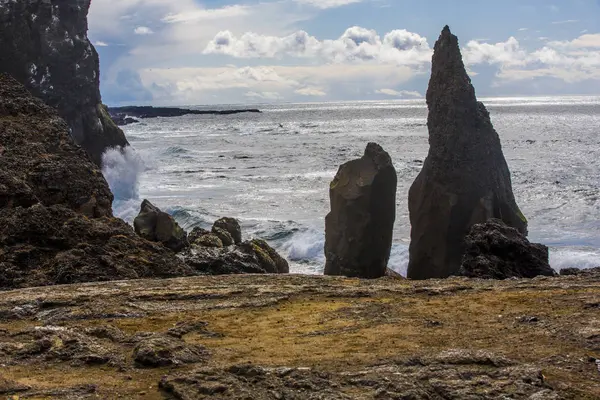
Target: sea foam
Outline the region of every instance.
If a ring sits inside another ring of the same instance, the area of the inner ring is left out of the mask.
[[[141,175],[146,169],[146,165],[140,155],[131,147],[129,146],[123,148],[115,148],[109,149],[103,154],[102,158],[103,166],[102,171],[114,196],[113,211],[116,216],[123,219],[128,222],[131,223],[139,211],[140,202],[139,193],[139,180]]]

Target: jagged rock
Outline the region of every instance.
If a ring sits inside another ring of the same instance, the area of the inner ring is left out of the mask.
[[[523,234],[527,234],[527,222],[516,203],[512,190],[510,171],[503,155],[500,140],[492,125],[489,114],[484,105],[477,101],[474,89],[464,67],[457,39],[446,26],[435,46],[431,78],[427,95],[430,150],[422,170],[409,191],[410,220],[412,225],[408,277],[413,279],[444,278],[457,273],[460,267],[465,247],[464,239],[473,225],[494,218],[500,219]]]
[[[130,226],[120,219],[112,218],[89,219],[63,206],[46,207],[39,204],[28,208],[0,209],[0,288],[13,288],[84,282],[155,277],[172,277],[193,275],[194,271],[182,263],[172,252],[161,245],[144,240],[134,233]]]
[[[237,274],[263,274],[268,273],[272,274],[289,273],[289,266],[286,260],[283,258],[265,242],[261,240],[256,240],[245,242],[240,245],[227,247],[203,246],[198,244],[198,239],[195,244],[183,254],[184,261],[199,273],[204,274],[216,275]],[[205,237],[214,235],[206,235]]]
[[[234,244],[235,242],[231,234],[227,231],[221,228],[214,226],[213,225],[212,232],[213,234],[220,239],[224,247],[225,246],[230,246]]]
[[[208,353],[204,347],[185,343],[182,339],[171,336],[158,334],[148,337],[142,338],[133,351],[133,359],[139,365],[145,367],[161,367],[173,365],[192,364],[203,362],[208,358]]]
[[[218,228],[222,229],[226,231],[231,235],[233,239],[235,244],[240,244],[242,241],[242,237],[241,228],[239,223],[236,219],[224,217],[216,221],[213,225],[213,229]]]
[[[147,240],[155,242],[159,242],[176,252],[188,246],[187,234],[169,214],[163,212],[147,200],[143,200],[141,207],[141,211],[134,221],[134,227],[137,234]]]
[[[377,144],[369,143],[362,158],[342,165],[330,187],[331,212],[326,216],[326,238],[325,249],[326,261],[325,274],[367,278],[379,278],[385,276],[390,255],[395,218],[397,178],[396,171],[388,154]]]
[[[47,0],[3,1],[0,10],[0,72],[8,73],[24,85],[35,95],[52,107],[57,109],[59,114],[69,125],[73,139],[87,151],[97,165],[100,165],[103,152],[108,148],[129,145],[122,130],[113,123],[106,108],[101,102],[99,87],[100,76],[98,55],[87,36],[88,25],[87,16],[91,0],[51,1]]]
[[[513,277],[522,278],[533,278],[537,276],[555,276],[556,272],[550,267],[548,249],[545,245],[531,243],[518,230],[508,226],[500,220],[493,219],[483,224],[477,224],[473,226],[470,233],[465,239],[466,247],[460,274],[472,278],[497,279],[505,279]]]
[[[0,73],[0,146],[1,150],[0,165],[0,207],[9,208],[22,206],[28,207],[39,202],[47,206],[62,204],[79,211],[90,217],[112,216],[112,206],[113,196],[101,172],[89,159],[83,150],[74,144],[68,133],[68,127],[55,111],[46,106],[39,100],[34,98],[18,82],[6,75]]]
[[[170,277],[191,275],[195,272],[184,264],[167,248],[141,239],[124,221],[112,217],[111,205],[113,197],[102,174],[81,148],[75,145],[68,133],[68,127],[56,112],[31,95],[15,80],[0,73],[0,194],[0,288],[11,288],[121,279],[133,279],[149,277]]]

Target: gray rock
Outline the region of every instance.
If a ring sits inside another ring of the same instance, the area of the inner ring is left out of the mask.
[[[341,166],[330,187],[331,212],[326,216],[326,234],[325,253],[326,259],[325,274],[365,278],[380,278],[385,276],[390,255],[396,211],[397,174],[390,157],[380,146],[374,143],[369,143],[362,158],[351,161]]]
[[[408,277],[412,279],[445,278],[459,272],[465,248],[464,239],[474,224],[486,222],[490,218],[500,219],[523,234],[527,234],[527,222],[516,203],[513,193],[510,172],[503,154],[499,137],[492,125],[489,114],[484,105],[477,101],[474,89],[464,67],[457,37],[446,26],[435,46],[432,67],[432,73],[427,96],[429,111],[428,121],[430,150],[421,172],[409,191],[409,206],[411,225],[410,259],[408,269]]]

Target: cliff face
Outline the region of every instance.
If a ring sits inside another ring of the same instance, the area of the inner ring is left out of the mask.
[[[147,277],[171,277],[194,274],[170,250],[138,237],[124,221],[112,217],[111,207],[113,196],[101,172],[80,147],[75,145],[68,133],[67,124],[49,107],[26,91],[24,87],[13,79],[0,73],[0,289],[68,283]]]
[[[27,87],[30,92],[43,100],[50,106],[57,109],[59,114],[68,123],[72,138],[87,151],[97,165],[101,164],[101,157],[106,148],[129,145],[123,133],[112,121],[106,109],[101,103],[101,97],[99,89],[99,63],[98,54],[87,37],[87,15],[91,0],[28,0],[26,1],[0,1],[0,72],[8,73]]]
[[[489,218],[496,218],[526,234],[527,222],[517,206],[513,193],[510,172],[503,154],[499,137],[491,123],[490,116],[484,105],[477,101],[474,88],[464,66],[457,38],[446,26],[435,46],[431,77],[427,94],[429,113],[428,121],[430,150],[421,172],[412,186],[409,195],[409,208],[412,228],[408,277],[414,279],[443,278],[459,272],[465,247],[464,239],[474,224],[486,222]]]

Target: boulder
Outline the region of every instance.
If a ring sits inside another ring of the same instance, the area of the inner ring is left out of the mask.
[[[474,225],[465,239],[466,245],[460,275],[472,278],[494,279],[523,278],[533,278],[537,276],[553,276],[557,275],[549,264],[549,252],[546,246],[529,242],[517,229],[510,227],[500,220],[492,219],[485,223]]]
[[[486,222],[490,218],[500,219],[523,234],[527,235],[527,221],[517,206],[513,193],[510,172],[503,154],[499,137],[492,125],[489,114],[484,105],[477,101],[474,89],[464,67],[457,37],[446,26],[435,46],[432,65],[432,73],[427,94],[427,102],[429,109],[428,123],[430,148],[422,169],[409,191],[409,204],[410,220],[412,225],[408,277],[412,279],[444,278],[459,272],[465,248],[465,238],[474,224]]]
[[[229,233],[233,239],[235,244],[240,244],[242,241],[242,237],[241,228],[239,223],[236,219],[224,217],[216,221],[213,226],[213,233],[217,228],[223,230]]]
[[[98,54],[87,37],[88,24],[87,15],[91,0],[50,1],[46,0],[29,0],[27,1],[3,1],[0,9],[0,71],[11,75],[37,97],[52,107],[58,110],[58,114],[67,122],[73,139],[87,151],[98,166],[102,160],[102,155],[107,148],[128,146],[128,143],[122,130],[113,123],[106,107],[102,104],[99,86],[100,75]]]
[[[192,246],[183,253],[183,258],[187,264],[200,274],[218,275],[235,274],[280,274],[289,273],[289,263],[264,241],[256,239],[237,245],[226,247],[221,247],[210,245],[204,245],[202,238],[215,235],[208,234],[193,243]]]
[[[0,73],[0,289],[4,289],[83,282],[194,275],[194,270],[183,264],[173,252],[158,244],[147,241],[135,234],[132,228],[123,221],[112,217],[111,205],[113,197],[101,172],[84,151],[74,143],[68,132],[69,128],[56,112],[26,91],[17,81]]]
[[[362,158],[351,161],[341,166],[330,187],[331,212],[326,216],[326,234],[325,253],[326,259],[325,274],[365,278],[380,278],[386,275],[388,261],[390,256],[396,211],[397,174],[390,157],[380,146],[374,143],[369,143]]]
[[[143,200],[141,207],[141,211],[134,221],[134,227],[137,234],[147,240],[161,243],[172,250],[177,252],[188,246],[187,234],[170,215],[162,211],[147,200]]]

